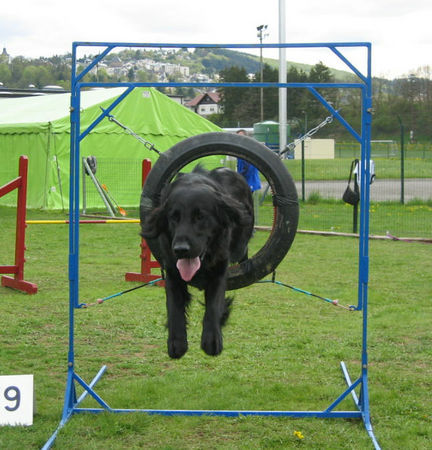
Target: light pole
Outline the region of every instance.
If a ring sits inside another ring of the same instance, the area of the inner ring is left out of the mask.
[[[401,187],[400,194],[401,192],[400,200],[401,204],[404,204],[404,161],[405,157],[404,152],[404,140],[405,142],[404,133],[404,125],[399,115],[397,115],[397,118],[399,122],[400,126],[400,138],[401,160]]]
[[[282,153],[287,148],[287,88],[279,88],[279,102],[278,109],[279,113],[278,117],[279,121],[279,151]],[[286,44],[286,9],[285,0],[279,0],[279,44]],[[279,83],[283,84],[287,82],[286,49],[281,47],[279,50]]]
[[[301,146],[301,158],[302,164],[301,162],[302,182],[302,197],[303,203],[305,200],[305,141],[306,140],[302,139]],[[306,111],[301,111],[304,115],[304,130],[303,137],[306,135],[307,131],[307,121],[308,117]]]
[[[409,90],[410,105],[411,111],[411,120],[410,139],[410,143],[412,143],[414,136],[415,118],[414,105],[418,80],[415,74],[411,74],[408,76]]]
[[[266,32],[268,25],[261,25],[257,27],[257,32],[258,30],[257,37],[259,38],[260,44],[261,45],[262,45],[263,39],[268,35]],[[264,119],[263,104],[263,89],[261,86],[260,91],[260,120],[262,123]],[[262,47],[260,47],[260,81],[262,84],[263,80],[263,56]]]

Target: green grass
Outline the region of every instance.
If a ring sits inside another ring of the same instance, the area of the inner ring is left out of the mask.
[[[394,202],[371,202],[369,212],[370,234],[385,236],[387,232],[397,237],[413,237],[432,238],[432,204],[428,202],[411,202],[404,205]],[[306,202],[300,202],[300,212],[299,229],[330,232],[353,233],[353,206],[345,203],[341,200],[323,199],[316,193],[310,195]],[[273,218],[273,210],[270,203],[266,201],[258,212],[258,225],[271,225]],[[360,209],[359,207],[358,230],[360,225]]]
[[[224,333],[225,351],[217,358],[206,356],[199,348],[203,310],[201,293],[195,290],[189,320],[189,351],[180,361],[173,361],[166,355],[165,304],[163,289],[155,287],[143,288],[91,308],[76,311],[76,371],[88,383],[104,363],[109,369],[97,386],[97,391],[112,407],[121,408],[317,410],[326,408],[345,388],[338,363],[344,359],[353,377],[360,373],[361,345],[361,315],[275,285],[256,284],[235,292],[234,310]],[[418,450],[432,448],[432,409],[430,398],[432,363],[430,320],[432,309],[432,257],[430,246],[416,243],[370,241],[369,323],[369,383],[372,423],[382,448]],[[25,278],[38,284],[40,290],[34,297],[0,287],[0,374],[35,374],[36,413],[32,427],[2,427],[0,431],[0,449],[40,448],[58,425],[61,416],[67,368],[68,300],[68,261],[67,225],[30,225],[27,230],[27,244]],[[164,417],[141,414],[75,415],[58,436],[55,448],[80,449],[194,449],[299,448],[324,449],[365,449],[373,447],[361,422],[356,420],[187,417]],[[287,256],[276,271],[278,280],[350,305],[357,302],[357,266],[358,240],[351,238],[307,236],[299,234]],[[134,285],[123,281],[125,272],[139,270],[139,241],[137,225],[82,225],[81,230],[80,301],[90,302]],[[0,264],[11,264],[13,259],[14,210],[1,207]],[[30,211],[28,218],[64,218],[58,213]],[[255,232],[251,251],[259,249],[268,235],[264,232]],[[353,409],[351,399],[346,399],[341,406],[345,409]],[[96,403],[89,398],[82,406],[92,406]],[[293,434],[299,430],[305,437],[301,440]]]

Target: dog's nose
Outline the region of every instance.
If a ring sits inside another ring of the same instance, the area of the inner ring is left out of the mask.
[[[175,255],[178,259],[188,257],[189,255],[190,250],[190,246],[187,242],[183,241],[179,242],[177,242],[173,243],[173,251]]]

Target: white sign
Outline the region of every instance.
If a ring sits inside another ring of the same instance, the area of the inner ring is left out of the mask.
[[[0,425],[33,425],[33,398],[34,394],[33,385],[33,375],[8,375],[6,376],[0,376]]]

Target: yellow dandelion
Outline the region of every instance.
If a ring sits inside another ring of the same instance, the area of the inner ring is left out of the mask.
[[[297,437],[299,439],[304,439],[304,436],[301,431],[294,431],[294,433],[293,433],[295,437]]]

